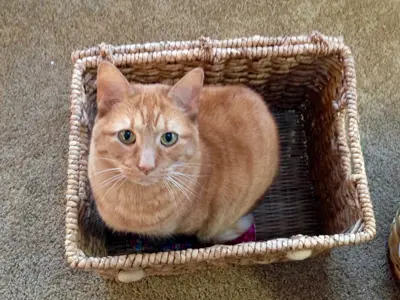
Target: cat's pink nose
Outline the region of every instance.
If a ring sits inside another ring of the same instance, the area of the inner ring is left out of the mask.
[[[154,166],[145,164],[141,165],[143,164],[140,164],[137,166],[139,170],[140,170],[147,175],[148,174],[153,170],[154,170]]]

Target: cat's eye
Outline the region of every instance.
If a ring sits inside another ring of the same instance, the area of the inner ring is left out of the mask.
[[[167,132],[161,136],[161,143],[165,146],[170,146],[174,145],[177,141],[178,139],[178,135],[176,133],[172,132]]]
[[[128,130],[123,130],[118,133],[118,137],[121,142],[125,144],[131,144],[135,143],[136,139],[136,137],[134,133],[132,131]]]

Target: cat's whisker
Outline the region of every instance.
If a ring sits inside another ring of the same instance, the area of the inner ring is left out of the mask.
[[[173,171],[177,170],[178,171],[182,171],[185,169],[200,170],[204,169],[204,171],[206,171],[210,172],[212,168],[212,165],[210,164],[200,164],[202,163],[196,164],[198,163],[191,164],[187,163],[189,164],[181,164],[173,165],[168,169],[171,169]]]
[[[197,178],[202,177],[211,176],[208,174],[188,174],[180,172],[172,171],[172,174],[177,175],[181,175],[187,177]]]
[[[191,170],[200,172],[201,171],[201,167],[193,166],[195,167],[188,166],[184,166],[186,167],[178,168],[171,168],[167,170],[170,171],[175,171],[182,172],[186,172]]]
[[[172,167],[188,166],[210,166],[213,164],[198,163],[192,162],[194,163],[183,163],[173,164]]]
[[[183,181],[183,179],[176,177],[173,178],[178,181],[188,192],[192,194],[197,198],[197,194],[193,189],[189,187],[188,183]]]
[[[174,206],[175,210],[174,210],[176,215],[180,214],[179,213],[178,205],[177,205],[175,197],[175,193],[173,192],[172,187],[171,187],[169,182],[165,180],[163,180],[163,182],[169,193],[171,197],[171,200]]]
[[[171,174],[170,178],[174,179],[185,191],[195,196],[196,198],[197,196],[197,195],[183,180],[179,178],[174,176]]]
[[[117,190],[121,189],[123,185],[127,182],[127,178],[124,178],[124,179],[121,184],[118,188]]]
[[[193,184],[196,188],[200,188],[204,189],[204,186],[195,178],[193,178],[183,175],[172,173],[172,177],[173,176],[177,179],[181,179],[181,181],[187,180],[189,184]]]
[[[107,172],[116,171],[120,171],[123,169],[119,168],[108,168],[110,169],[105,169],[97,172],[95,173],[91,176],[88,177],[91,178],[92,178],[97,175],[100,174]]]
[[[177,209],[177,213],[179,216],[179,211],[176,199],[176,194],[177,196],[175,189],[174,191],[172,183],[167,181],[167,183],[170,187],[173,195],[173,200],[174,198],[175,205]]]
[[[204,167],[196,165],[192,165],[194,166],[177,166],[169,168],[170,171],[175,171],[184,172],[185,170],[189,170],[202,171],[203,168],[205,168],[205,170],[208,170]]]
[[[168,180],[179,190],[183,193],[186,198],[191,202],[193,202],[193,201],[189,196],[186,191],[182,186],[182,185],[177,182],[176,180],[171,177],[168,177],[167,180]]]
[[[109,182],[110,181],[115,180],[113,179],[117,179],[123,176],[123,174],[119,173],[121,174],[118,174],[108,178],[109,179],[106,179],[99,184],[99,186]]]
[[[126,183],[127,179],[126,177],[125,180],[123,180],[121,184],[117,189],[117,191],[122,188],[122,186]],[[114,208],[113,210],[115,214],[118,207],[121,203],[118,203]]]
[[[107,194],[115,187],[117,183],[121,181],[122,178],[124,184],[126,182],[126,178],[123,176],[117,180],[108,190],[104,195],[102,201],[106,198]],[[121,184],[120,188],[122,186]]]
[[[204,187],[195,179],[199,178],[194,176],[189,176],[189,174],[185,174],[181,173],[172,172],[172,175],[182,179],[183,180],[187,180],[191,183],[202,188]]]
[[[164,185],[168,191],[171,197],[172,200],[172,194],[170,189],[168,185],[167,185],[165,180],[162,181]]]
[[[111,177],[107,179],[95,186],[90,189],[90,191],[93,191],[102,188],[115,181],[116,180],[121,179],[119,178],[123,177],[123,174],[118,174],[116,175]]]

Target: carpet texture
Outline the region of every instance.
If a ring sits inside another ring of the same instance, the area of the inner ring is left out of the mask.
[[[386,245],[390,225],[399,201],[400,163],[400,60],[398,52],[400,48],[400,1],[341,0],[335,1],[306,0],[270,1],[249,0],[235,1],[222,0],[218,1],[153,0],[139,1],[12,1],[0,0],[0,255],[0,299],[272,299],[400,299],[399,291],[390,276],[386,255]],[[330,256],[301,262],[251,267],[239,267],[164,278],[151,278],[128,285],[106,282],[92,274],[70,271],[64,260],[64,196],[67,162],[69,90],[72,67],[69,54],[75,49],[96,45],[103,41],[116,44],[151,41],[195,39],[202,35],[220,38],[260,35],[290,35],[307,34],[316,29],[328,35],[343,35],[354,53],[357,69],[362,143],[371,192],[377,219],[378,234],[375,240],[362,246],[335,250]]]

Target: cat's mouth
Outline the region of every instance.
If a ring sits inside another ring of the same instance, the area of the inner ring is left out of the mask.
[[[125,176],[131,183],[140,185],[145,186],[149,186],[158,182],[159,182],[159,178],[155,176],[149,175],[139,175],[125,174]]]
[[[137,184],[145,186],[149,186],[158,182],[158,179],[152,178],[154,177],[145,176],[137,180]]]
[[[145,186],[149,186],[158,183],[164,179],[164,174],[158,170],[152,170],[154,171],[148,174],[145,174],[141,172],[135,172],[134,170],[126,168],[122,168],[122,173],[125,178],[129,181],[134,184]]]

